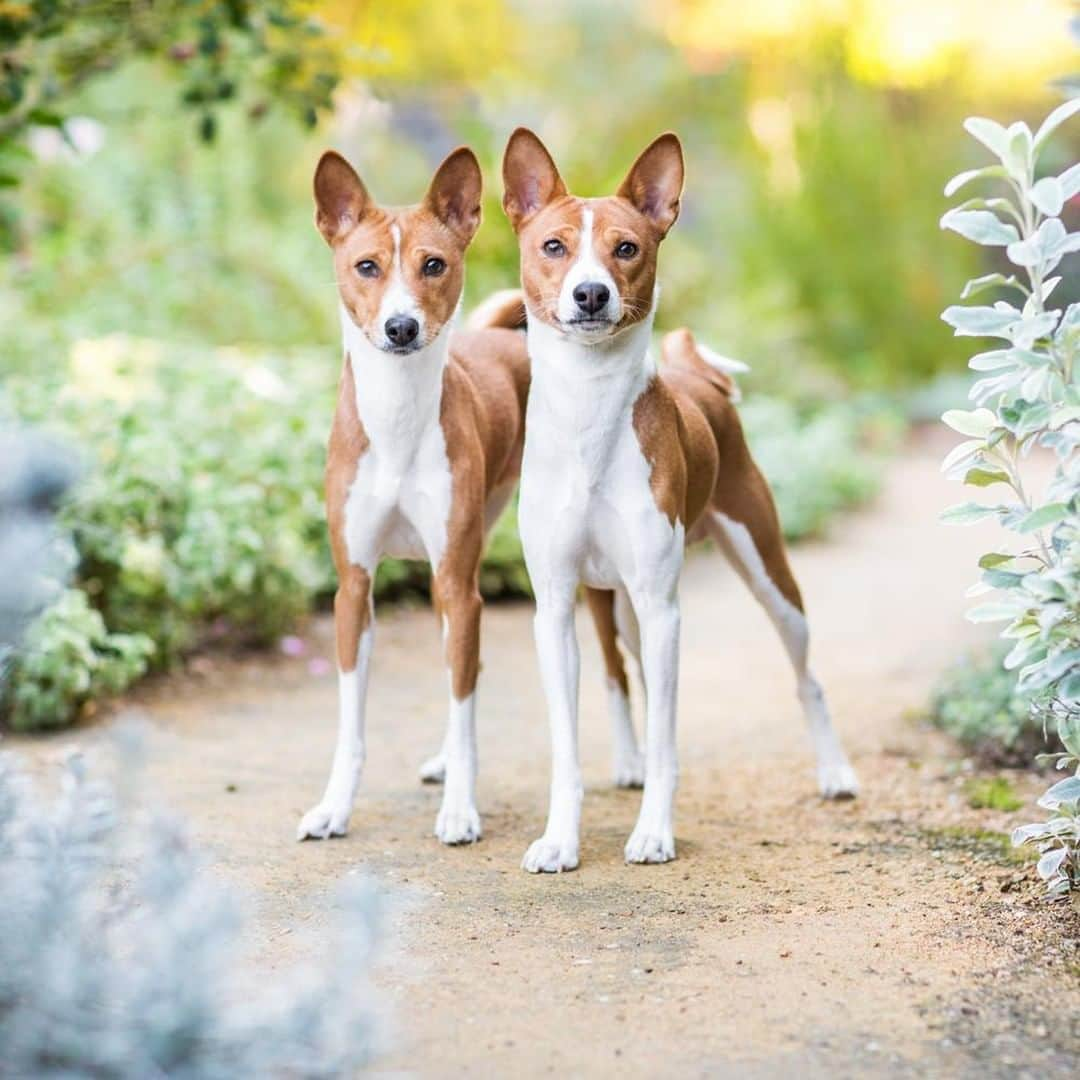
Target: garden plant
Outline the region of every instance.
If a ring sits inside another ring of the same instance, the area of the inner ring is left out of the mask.
[[[966,120],[965,129],[997,158],[995,163],[960,173],[944,188],[947,198],[976,181],[993,181],[1001,190],[989,197],[972,197],[943,216],[941,225],[981,245],[1002,249],[1016,273],[995,272],[968,282],[962,300],[993,290],[1010,296],[990,304],[950,306],[942,315],[958,336],[999,338],[1003,344],[973,356],[968,365],[980,375],[970,392],[977,409],[946,411],[943,421],[966,438],[947,457],[942,468],[977,488],[1004,492],[996,501],[960,503],[944,512],[944,520],[962,524],[993,518],[1011,535],[980,559],[981,580],[972,593],[996,593],[968,613],[973,621],[1005,621],[1003,636],[1013,644],[1003,663],[1016,674],[1018,691],[1027,694],[1045,726],[1054,726],[1065,750],[1056,756],[1058,768],[1075,773],[1053,785],[1038,801],[1053,817],[1015,830],[1014,843],[1035,845],[1042,854],[1037,867],[1052,897],[1063,898],[1080,889],[1080,452],[1080,303],[1053,305],[1062,259],[1080,249],[1080,233],[1068,231],[1060,215],[1080,191],[1080,163],[1056,175],[1038,175],[1048,142],[1056,130],[1080,110],[1080,99],[1072,99],[1054,110],[1034,133],[1021,121],[1007,127],[982,117]],[[1042,494],[1035,491],[1033,459],[1048,451],[1054,456],[1053,477]]]
[[[135,809],[131,781],[134,747],[130,735],[117,756],[127,788],[120,795],[92,775],[86,761],[76,754],[65,763],[60,794],[52,802],[42,799],[10,755],[0,755],[0,901],[5,915],[0,928],[0,1073],[6,1076],[147,1078],[160,1076],[203,1078],[246,1076],[330,1077],[351,1074],[366,1062],[373,1049],[373,1021],[365,979],[377,908],[371,888],[359,881],[341,894],[341,929],[323,965],[267,984],[243,960],[239,946],[244,926],[238,904],[202,867],[179,823]]]

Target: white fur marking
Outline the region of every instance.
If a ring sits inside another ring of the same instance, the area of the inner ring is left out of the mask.
[[[443,800],[436,820],[435,835],[444,843],[453,845],[473,842],[480,839],[482,834],[480,819],[475,802],[475,788],[477,768],[477,756],[475,730],[475,692],[460,701],[451,696],[448,727],[444,743],[445,769]]]
[[[366,755],[365,740],[365,706],[369,666],[374,634],[373,624],[369,624],[360,638],[355,669],[350,672],[339,671],[339,717],[337,738],[330,775],[322,798],[318,804],[304,815],[298,828],[298,839],[321,839],[345,834],[347,828]]]
[[[641,788],[644,782],[645,759],[638,745],[634,729],[629,697],[616,680],[609,678],[607,684],[608,710],[612,728],[613,748],[613,782],[617,788]]]
[[[819,791],[826,798],[852,796],[858,792],[857,778],[835,733],[821,687],[808,667],[809,630],[805,615],[786,599],[769,576],[749,530],[743,524],[717,511],[712,517],[722,543],[738,571],[771,618],[779,633],[796,673],[798,694],[806,718],[816,754]]]
[[[582,284],[590,281],[608,286],[610,297],[606,309],[596,314],[610,320],[612,324],[617,324],[622,317],[622,305],[620,293],[614,280],[596,253],[593,231],[594,211],[587,204],[582,211],[583,219],[577,256],[574,263],[565,275],[560,291],[557,314],[561,322],[568,323],[581,316],[581,312],[573,298],[573,291]]]
[[[378,319],[378,332],[384,336],[380,344],[389,345],[385,337],[385,325],[388,319],[397,316],[407,316],[417,320],[419,327],[418,341],[424,342],[426,327],[423,309],[418,305],[414,296],[405,283],[401,261],[401,234],[399,226],[391,225],[391,232],[394,246],[390,276],[380,304]]]
[[[685,539],[682,522],[673,525],[657,506],[650,485],[650,469],[633,426],[633,407],[656,371],[648,351],[653,312],[647,318],[615,335],[590,342],[571,338],[537,318],[529,318],[528,341],[532,372],[518,518],[527,564],[537,597],[536,641],[550,718],[553,755],[550,810],[545,834],[528,849],[522,867],[535,873],[572,869],[578,862],[581,780],[577,749],[578,651],[573,621],[574,594],[579,581],[601,588],[626,589],[641,627],[641,655],[647,702],[645,789],[639,820],[625,851],[629,861],[666,861],[674,856],[672,805],[677,776],[674,734],[678,657],[677,587]]]

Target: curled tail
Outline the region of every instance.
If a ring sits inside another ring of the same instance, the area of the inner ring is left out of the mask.
[[[700,374],[729,397],[734,402],[741,400],[741,393],[733,376],[748,371],[748,366],[739,361],[724,357],[696,340],[689,329],[681,328],[665,335],[661,342],[661,358],[665,364]]]
[[[515,329],[525,328],[526,322],[526,315],[523,292],[519,289],[507,289],[495,292],[484,300],[471,312],[466,321],[465,328],[471,331],[496,328]]]

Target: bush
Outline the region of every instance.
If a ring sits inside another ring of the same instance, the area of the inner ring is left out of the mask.
[[[789,539],[799,539],[820,533],[827,521],[839,511],[864,501],[879,488],[882,458],[866,446],[866,422],[853,407],[839,406],[824,408],[802,416],[790,402],[753,396],[739,407],[752,453],[771,484],[778,506],[784,535]]]
[[[230,349],[205,350],[116,335],[75,344],[70,371],[8,381],[10,400],[21,417],[50,427],[85,451],[87,478],[63,508],[59,523],[71,531],[77,555],[73,589],[40,619],[15,666],[2,711],[13,728],[66,725],[89,703],[124,689],[150,668],[162,669],[206,643],[258,645],[273,641],[336,586],[327,539],[322,493],[325,446],[339,366],[330,351],[294,350],[272,358]],[[819,531],[830,514],[867,496],[876,487],[876,462],[857,450],[862,424],[855,410],[840,407],[803,420],[792,406],[759,398],[744,409],[749,438],[776,490],[786,533],[791,538]],[[489,597],[528,595],[529,588],[512,507],[494,530],[481,574],[482,591]],[[427,590],[428,572],[421,564],[384,560],[376,579],[377,597]]]
[[[352,1074],[371,1057],[372,1023],[365,1001],[365,975],[373,928],[373,898],[357,889],[344,896],[345,920],[322,971],[293,973],[268,982],[262,972],[237,965],[242,923],[234,900],[206,877],[177,823],[136,815],[103,785],[89,780],[78,757],[67,762],[62,793],[51,806],[41,804],[8,755],[0,757],[0,1019],[1,1073],[19,1077],[107,1077],[137,1080],[153,1076],[220,1078],[239,1076],[329,1077]]]
[[[999,593],[968,613],[973,621],[1006,622],[1002,636],[1014,643],[1003,663],[1017,674],[1017,684],[1044,716],[1053,718],[1066,751],[1058,765],[1077,765],[1077,775],[1054,786],[1039,803],[1056,814],[1050,821],[1026,827],[1019,842],[1036,843],[1044,854],[1038,865],[1051,896],[1061,899],[1080,884],[1080,494],[1080,302],[1051,308],[1064,256],[1080,249],[1080,233],[1069,233],[1060,216],[1067,203],[1080,193],[1080,163],[1056,175],[1037,176],[1047,143],[1057,129],[1080,111],[1080,98],[1057,107],[1034,134],[1022,121],[1006,127],[986,118],[969,118],[964,128],[996,158],[993,164],[957,174],[944,189],[948,198],[974,181],[991,182],[999,189],[992,198],[976,197],[945,213],[940,225],[986,247],[1001,248],[1018,274],[993,273],[967,283],[961,299],[992,291],[1016,302],[949,306],[942,316],[959,337],[998,338],[998,347],[972,357],[969,367],[982,374],[969,393],[979,409],[946,411],[942,420],[966,439],[947,456],[943,468],[975,488],[1005,490],[995,503],[967,502],[948,509],[944,519],[961,524],[993,518],[1010,534],[980,559],[981,591]],[[1036,446],[1053,452],[1056,462],[1053,478],[1043,494],[1034,493],[1028,457]]]
[[[1015,674],[1005,669],[1002,664],[1007,649],[999,648],[986,656],[968,659],[946,672],[935,691],[930,712],[931,721],[989,765],[1027,766],[1034,756],[1049,748],[1042,721],[1032,713],[1032,695],[1017,689]]]
[[[154,652],[154,642],[143,633],[129,634],[108,631],[101,613],[90,607],[86,594],[78,589],[66,589],[34,624],[24,645],[16,652],[10,673],[12,685],[7,703],[9,725],[16,729],[40,729],[63,726],[88,703],[120,693],[146,672]]]

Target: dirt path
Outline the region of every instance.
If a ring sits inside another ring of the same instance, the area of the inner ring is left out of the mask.
[[[666,866],[625,866],[620,855],[641,797],[608,784],[609,743],[599,654],[582,611],[582,748],[586,785],[581,869],[563,876],[532,877],[517,869],[523,850],[542,828],[548,775],[547,734],[526,605],[486,612],[481,708],[481,803],[485,840],[472,849],[444,849],[430,836],[440,792],[416,782],[416,767],[439,742],[445,685],[434,622],[426,611],[397,611],[381,616],[369,712],[369,766],[350,836],[340,841],[297,845],[295,821],[321,792],[333,740],[335,687],[332,678],[311,676],[304,660],[227,662],[148,690],[129,706],[151,718],[153,784],[189,818],[215,864],[257,896],[259,954],[276,967],[316,941],[334,885],[347,870],[362,866],[402,899],[379,979],[397,1019],[394,1046],[382,1067],[417,1075],[841,1076],[1074,1076],[1080,1043],[1080,922],[1040,903],[1029,870],[1002,864],[1002,848],[981,830],[1007,829],[1026,816],[969,810],[950,748],[912,720],[937,675],[975,636],[961,617],[980,532],[935,526],[935,513],[960,494],[937,474],[942,446],[922,442],[896,461],[876,507],[837,524],[828,542],[798,547],[793,554],[814,627],[815,664],[864,786],[856,803],[822,805],[815,794],[811,756],[785,660],[766,620],[716,553],[698,553],[685,571],[677,860]],[[326,623],[317,623],[308,639],[313,655],[332,656]],[[39,759],[57,744],[16,741]]]

